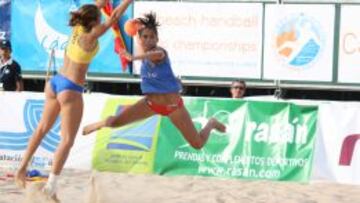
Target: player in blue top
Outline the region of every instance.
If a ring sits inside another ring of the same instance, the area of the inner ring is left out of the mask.
[[[225,133],[225,126],[219,122],[215,118],[211,118],[200,132],[197,131],[188,112],[184,106],[179,92],[181,87],[173,73],[168,55],[164,48],[157,46],[158,40],[158,29],[159,24],[154,13],[150,13],[141,18],[135,19],[142,25],[138,32],[140,48],[143,54],[133,56],[125,52],[123,54],[130,60],[142,60],[141,71],[141,89],[145,97],[133,105],[125,109],[118,115],[110,116],[104,120],[85,126],[82,133],[86,135],[91,133],[104,127],[118,127],[158,114],[169,117],[172,122],[180,131],[184,137],[193,148],[198,149],[202,148],[208,139],[211,130],[214,129]]]

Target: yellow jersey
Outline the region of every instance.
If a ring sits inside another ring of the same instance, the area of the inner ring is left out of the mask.
[[[90,63],[93,57],[95,56],[99,49],[99,46],[98,41],[95,48],[91,51],[86,51],[82,48],[80,47],[79,43],[79,39],[81,35],[85,32],[84,28],[82,26],[78,25],[79,26],[74,26],[72,34],[70,37],[66,50],[66,55],[73,61],[78,63],[82,63],[86,64]]]

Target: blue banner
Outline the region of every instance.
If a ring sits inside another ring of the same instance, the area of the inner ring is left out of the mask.
[[[11,20],[12,32],[13,56],[21,65],[24,72],[29,71],[46,71],[51,51],[53,48],[55,51],[55,65],[58,70],[63,65],[64,51],[67,44],[71,29],[68,25],[70,15],[69,12],[78,9],[81,5],[95,2],[88,0],[54,0],[50,1],[42,0],[37,0],[30,4],[27,0],[18,0],[13,2],[12,9],[12,22]],[[99,40],[100,46],[100,50],[91,63],[89,69],[90,73],[110,74],[121,73],[129,73],[128,69],[124,72],[122,70],[120,59],[114,49],[114,36],[110,29]],[[132,18],[133,14],[132,5],[127,11],[120,21],[122,25],[128,18]],[[131,38],[124,35],[126,46],[131,48]],[[121,1],[114,1],[114,7]]]
[[[11,0],[0,0],[0,40],[9,39],[10,37],[10,28],[11,10]]]

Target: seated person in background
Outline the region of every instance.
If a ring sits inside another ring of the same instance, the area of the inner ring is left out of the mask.
[[[9,41],[7,40],[2,40],[0,43],[0,89],[7,91],[21,91],[23,90],[23,86],[21,74],[21,68],[19,64],[11,57],[11,45]]]
[[[231,84],[230,90],[231,96],[233,99],[238,98],[243,98],[246,91],[246,85],[245,81],[241,80],[234,80]]]

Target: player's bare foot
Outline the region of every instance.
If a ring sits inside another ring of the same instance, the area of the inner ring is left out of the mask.
[[[96,131],[101,129],[102,128],[106,126],[106,121],[101,121],[99,122],[93,123],[88,125],[84,127],[82,133],[84,136]]]
[[[85,136],[93,132],[98,130],[99,128],[97,123],[93,123],[95,124],[90,124],[84,127],[82,133],[84,136]]]
[[[226,126],[221,123],[216,119],[215,118],[211,118],[210,120],[209,118],[209,122],[210,126],[220,132],[226,132]]]
[[[26,168],[24,169],[20,169],[16,171],[14,179],[15,180],[15,184],[18,186],[16,187],[23,188],[21,189],[25,188],[26,182]]]
[[[113,126],[116,121],[117,118],[115,116],[111,116],[106,119],[105,120],[90,124],[84,127],[82,133],[84,136],[101,129],[102,128],[108,126]]]

